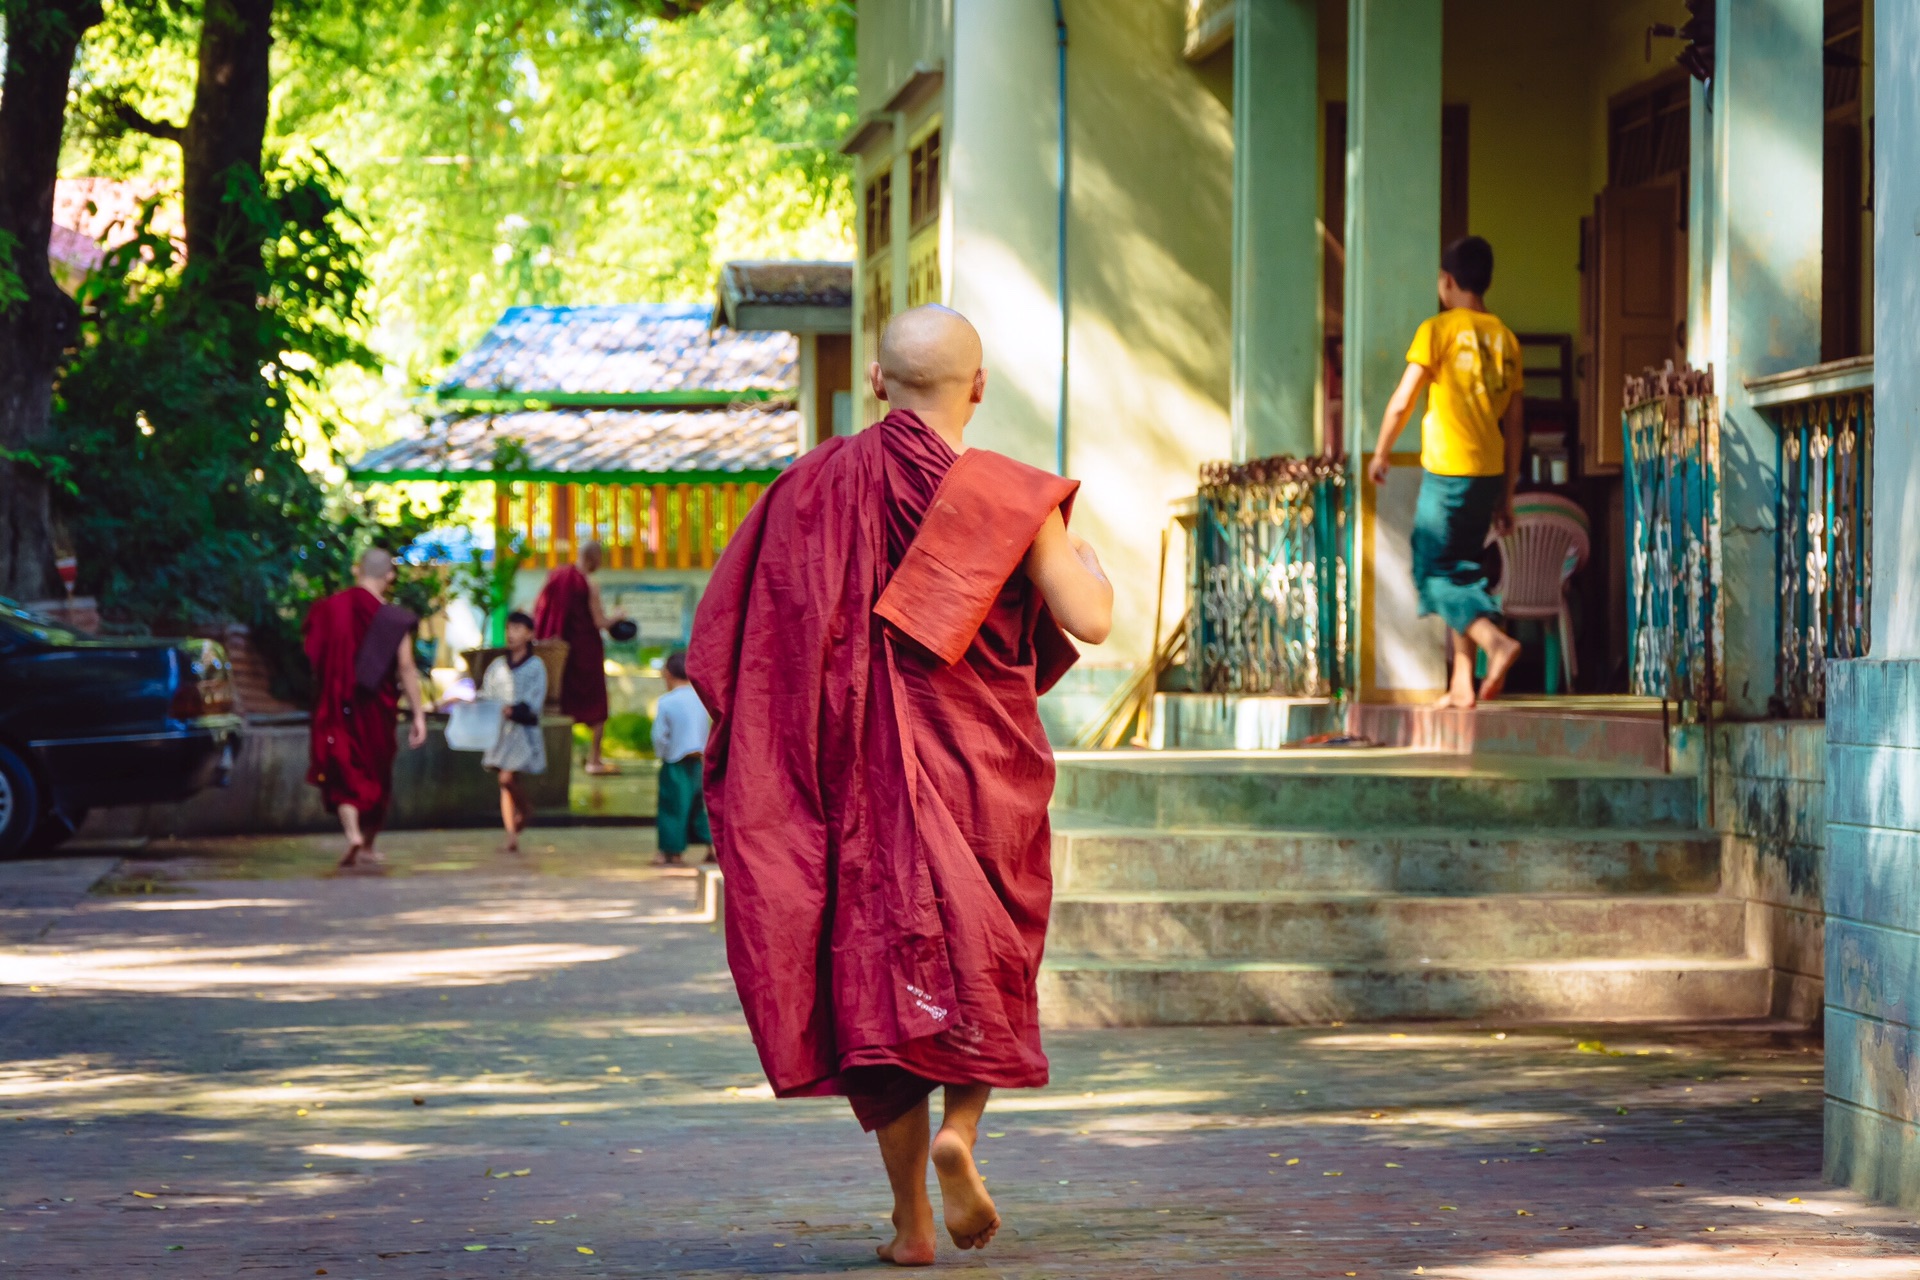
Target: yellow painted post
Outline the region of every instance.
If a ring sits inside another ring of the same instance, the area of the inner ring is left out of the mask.
[[[531,481],[525,485],[525,506],[524,521],[526,562],[532,567],[542,564],[538,543],[536,537],[536,497],[539,486]]]
[[[652,567],[657,569],[668,567],[667,539],[668,531],[666,487],[657,484],[651,487],[649,512],[652,535]]]
[[[691,512],[687,485],[676,485],[671,488],[677,534],[675,564],[682,569],[690,568],[692,564],[692,547],[689,535]]]

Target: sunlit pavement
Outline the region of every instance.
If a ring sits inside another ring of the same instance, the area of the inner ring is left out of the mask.
[[[148,847],[70,911],[50,902],[44,876],[0,954],[0,1276],[802,1276],[870,1269],[889,1206],[873,1148],[838,1102],[770,1100],[739,1020],[717,933],[697,917],[694,879],[645,869],[652,832],[599,827],[544,834],[521,860],[494,853],[491,832],[419,833],[394,838],[392,875],[325,879],[332,843],[301,838]],[[1920,1277],[1920,1227],[1819,1183],[1820,1058],[1816,1046],[1782,1035],[1403,1026],[1078,1032],[1051,1036],[1057,1084],[995,1101],[981,1151],[1007,1227],[984,1254],[942,1253],[946,1271],[983,1276],[1444,1276],[1459,1280],[1731,1280],[1740,1276]]]

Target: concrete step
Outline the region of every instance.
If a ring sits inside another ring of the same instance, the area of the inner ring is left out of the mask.
[[[1075,893],[1054,896],[1048,948],[1076,956],[1154,964],[1166,961],[1223,960],[1278,960],[1326,963],[1488,963],[1647,959],[1730,960],[1745,957],[1745,905],[1741,900],[1708,896],[1583,896],[1501,895],[1472,897],[1205,890]]]
[[[1357,965],[1211,960],[1147,964],[1061,954],[1050,956],[1039,977],[1042,1022],[1053,1028],[1207,1024],[1293,1024],[1402,1019],[1483,1019],[1516,1023],[1752,1019],[1768,1015],[1772,979],[1767,965],[1747,960],[1600,960],[1489,964],[1401,964]]]
[[[1720,841],[1713,833],[1660,831],[1463,831],[1440,828],[1369,831],[1256,831],[1214,828],[1162,830],[1064,825],[1055,819],[1052,868],[1057,892],[1072,893],[1110,890],[1240,890],[1351,891],[1465,895],[1508,893],[1712,893],[1720,886]]]
[[[1340,752],[1064,754],[1057,759],[1056,810],[1087,822],[1154,828],[1192,826],[1342,831],[1396,827],[1690,830],[1698,826],[1694,779],[1630,767],[1602,768],[1582,762],[1520,757],[1478,757],[1381,750]]]

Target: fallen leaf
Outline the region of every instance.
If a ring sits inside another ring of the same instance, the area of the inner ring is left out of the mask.
[[[1442,1211],[1457,1211],[1456,1206],[1442,1205],[1438,1207]]]
[[[530,1175],[532,1169],[524,1169],[512,1171],[512,1176],[521,1177]]]
[[[156,1194],[136,1190],[131,1193],[137,1197],[150,1200],[157,1198]]]
[[[537,1225],[555,1225],[558,1220],[532,1220]]]
[[[1392,1162],[1386,1162],[1384,1167],[1388,1168],[1397,1169],[1404,1167],[1400,1164]]]
[[[425,1106],[425,1099],[422,1097],[414,1097],[412,1100],[412,1105],[419,1106]]]
[[[610,1066],[606,1068],[606,1074],[620,1074],[623,1069],[618,1066]]]
[[[173,1244],[166,1246],[166,1251],[182,1251],[185,1246],[177,1244]]]
[[[989,1138],[1002,1138],[1005,1136],[1004,1132],[991,1132],[986,1135]]]
[[[1341,1171],[1323,1171],[1323,1176],[1332,1177],[1344,1176]]]
[[[584,1246],[576,1246],[576,1252],[587,1255],[591,1255],[595,1253],[594,1249]]]
[[[308,1110],[304,1108],[299,1108],[296,1112],[297,1117],[304,1117],[309,1114]]]
[[[1523,1209],[1516,1210],[1516,1216],[1533,1216],[1531,1212]]]
[[[1285,1163],[1289,1166],[1300,1164],[1300,1158],[1289,1158]]]
[[[571,1121],[567,1120],[563,1120],[559,1122],[561,1126],[566,1127],[571,1125]]]
[[[1788,1203],[1797,1204],[1802,1203],[1802,1199],[1799,1197],[1792,1197]]]
[[[464,1251],[473,1252],[485,1251],[488,1246],[481,1244],[472,1244],[463,1247]]]
[[[488,1176],[496,1180],[505,1179],[513,1176],[510,1172],[504,1171],[494,1173],[490,1171]]]
[[[634,1148],[627,1149],[629,1153],[638,1154],[644,1153],[644,1149]]]

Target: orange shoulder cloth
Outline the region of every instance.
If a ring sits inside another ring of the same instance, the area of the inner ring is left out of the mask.
[[[960,455],[942,480],[913,541],[876,604],[875,612],[949,665],[961,659],[973,641],[1003,586],[1021,563],[1048,515],[1058,507],[1066,518],[1079,483],[986,450],[972,449]]]

